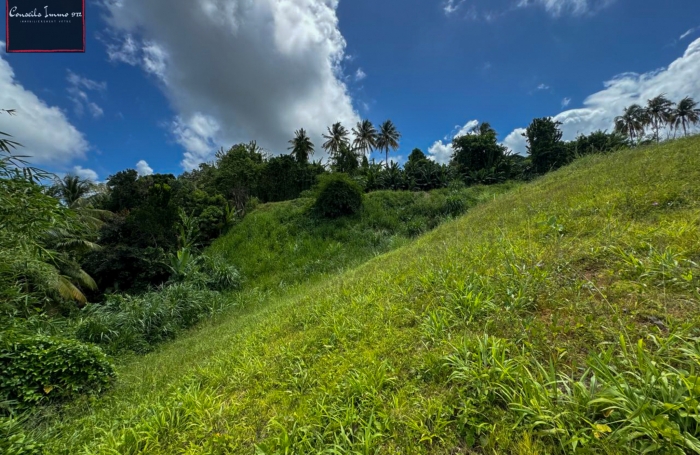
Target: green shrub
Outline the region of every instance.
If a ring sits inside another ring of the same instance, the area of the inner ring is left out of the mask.
[[[76,341],[41,335],[28,335],[15,331],[7,331],[0,334],[0,401],[9,402],[19,408],[52,400],[65,399],[85,392],[100,392],[108,386],[114,374],[114,369],[104,353],[98,347],[85,344]]]
[[[140,296],[130,296],[118,295],[110,296],[105,304],[88,306],[85,310],[85,316],[78,325],[76,332],[77,337],[82,340],[103,345],[111,352],[127,351],[144,352],[151,350],[153,345],[176,337],[177,333],[183,329],[190,328],[203,319],[219,312],[228,305],[219,292],[203,289],[197,285],[185,282],[172,284]],[[224,282],[230,277],[221,278],[217,280]]]
[[[326,218],[336,218],[356,213],[362,206],[362,200],[363,191],[360,185],[345,174],[330,174],[319,177],[318,195],[314,207],[317,214]]]
[[[42,452],[40,444],[24,432],[19,422],[14,419],[0,417],[0,453],[7,455],[40,455]]]

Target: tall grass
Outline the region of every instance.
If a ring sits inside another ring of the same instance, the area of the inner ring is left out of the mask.
[[[220,240],[215,249],[238,264],[258,290],[236,298],[255,300],[248,311],[193,331],[156,352],[122,366],[118,388],[99,400],[76,402],[59,415],[47,410],[28,427],[40,435],[49,454],[147,453],[152,454],[238,453],[435,454],[585,454],[698,453],[698,340],[700,285],[696,265],[700,259],[700,138],[688,138],[659,146],[584,158],[567,167],[471,209],[466,216],[444,224],[403,247],[380,255],[356,268],[332,275],[334,256],[350,254],[335,236],[350,230],[336,227],[363,226],[362,218],[338,221],[343,225],[305,225],[300,222],[303,202],[266,206],[258,214],[259,231],[244,222],[232,236]],[[297,265],[318,259],[327,279],[306,281]],[[377,210],[389,211],[393,201],[388,197]],[[277,289],[282,280],[297,284]],[[364,231],[368,240],[378,225]]]

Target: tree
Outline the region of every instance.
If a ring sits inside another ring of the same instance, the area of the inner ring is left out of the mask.
[[[323,135],[323,138],[327,140],[322,146],[331,156],[340,153],[341,147],[348,144],[348,131],[339,121],[328,128],[328,135]]]
[[[354,151],[346,144],[341,144],[340,149],[331,159],[331,167],[334,172],[345,173],[351,175],[355,173],[358,169],[360,164],[358,161],[358,157]]]
[[[415,164],[423,162],[427,160],[427,158],[423,151],[418,148],[415,148],[411,153],[408,158],[407,164],[410,163],[415,163]]]
[[[84,198],[91,194],[94,188],[94,183],[87,179],[82,179],[78,176],[74,175],[66,175],[61,179],[57,179],[51,188],[50,192],[68,207],[73,208],[77,207]]]
[[[680,101],[672,113],[673,118],[674,128],[683,128],[684,136],[688,136],[688,127],[700,124],[700,109],[697,108],[698,103],[694,101],[691,97],[686,97]]]
[[[534,119],[523,135],[528,141],[527,149],[535,172],[541,174],[545,173],[560,167],[567,163],[569,159],[562,141],[562,133],[559,127],[562,122],[554,121],[551,117]]]
[[[656,141],[658,143],[660,139],[659,132],[662,126],[670,123],[672,117],[673,107],[675,105],[662,94],[649,100],[646,109],[646,118],[654,131]]]
[[[357,123],[357,126],[352,131],[355,137],[353,143],[353,147],[363,155],[371,152],[377,145],[377,140],[378,134],[376,129],[372,123],[367,119]]]
[[[296,137],[288,142],[292,145],[287,149],[291,151],[291,155],[300,163],[307,163],[309,156],[314,155],[314,144],[312,143],[305,130],[303,128],[294,132]]]
[[[630,138],[630,140],[641,139],[644,135],[645,127],[648,123],[647,118],[647,114],[644,108],[637,104],[633,104],[625,109],[623,114],[615,118],[614,123],[616,132]]]
[[[498,143],[496,131],[487,123],[481,123],[468,134],[454,138],[452,143],[453,153],[451,160],[451,164],[465,180],[470,180],[474,183],[494,183],[501,179],[496,176],[501,171],[505,171],[507,148]]]
[[[386,153],[386,159],[385,164],[388,169],[388,158],[389,150],[396,151],[399,147],[399,142],[401,135],[391,120],[387,120],[381,124],[378,134],[376,144],[377,149]]]

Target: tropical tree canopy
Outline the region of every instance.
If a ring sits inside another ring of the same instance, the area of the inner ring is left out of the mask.
[[[633,104],[625,109],[623,114],[614,119],[614,127],[616,132],[630,138],[633,142],[636,139],[640,139],[644,136],[645,128],[647,124],[647,114],[644,108],[637,104]]]
[[[296,162],[304,163],[308,162],[309,157],[314,154],[314,145],[303,128],[295,131],[295,138],[288,142],[292,145],[287,149],[291,150],[291,155],[298,161]]]
[[[680,101],[672,113],[673,126],[676,130],[682,128],[685,136],[688,136],[688,129],[692,126],[700,124],[700,109],[697,108],[698,104],[692,97],[686,97]]]
[[[646,109],[646,119],[652,127],[657,143],[660,139],[659,134],[660,129],[665,125],[671,123],[673,111],[674,103],[667,98],[663,94],[649,100]]]
[[[562,138],[562,133],[559,127],[562,122],[555,121],[550,117],[534,119],[523,135],[527,140],[527,149],[532,161],[532,164],[535,172],[541,174],[560,167],[568,161],[568,159]]]
[[[348,138],[349,134],[346,128],[339,122],[337,122],[328,128],[328,134],[322,137],[327,140],[322,146],[324,150],[332,156],[340,153],[342,145],[349,145],[349,140]]]
[[[380,125],[380,126],[377,138],[376,145],[377,149],[386,153],[386,159],[385,164],[388,168],[388,155],[390,150],[394,151],[399,148],[399,142],[401,135],[391,120],[387,120]]]
[[[355,137],[353,144],[353,148],[363,155],[364,155],[376,148],[377,144],[378,132],[372,123],[368,120],[361,120],[352,131]]]

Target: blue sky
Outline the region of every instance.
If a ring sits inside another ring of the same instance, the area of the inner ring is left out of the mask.
[[[690,95],[700,100],[700,1],[673,0],[673,6],[653,0],[221,0],[174,2],[167,0],[87,0],[87,53],[81,54],[0,54],[0,108],[17,109],[17,117],[0,116],[0,130],[14,135],[41,166],[57,172],[74,172],[101,180],[124,168],[177,174],[211,158],[217,149],[253,139],[274,154],[286,153],[286,142],[298,127],[308,129],[320,153],[321,133],[336,120],[351,128],[360,117],[378,123],[390,117],[402,133],[401,149],[393,155],[400,161],[417,146],[439,161],[449,159],[451,137],[477,121],[488,121],[496,128],[502,141],[517,153],[525,152],[520,132],[534,117],[555,116],[562,122],[566,139],[601,128],[606,129],[625,106],[664,93],[675,99]]]

